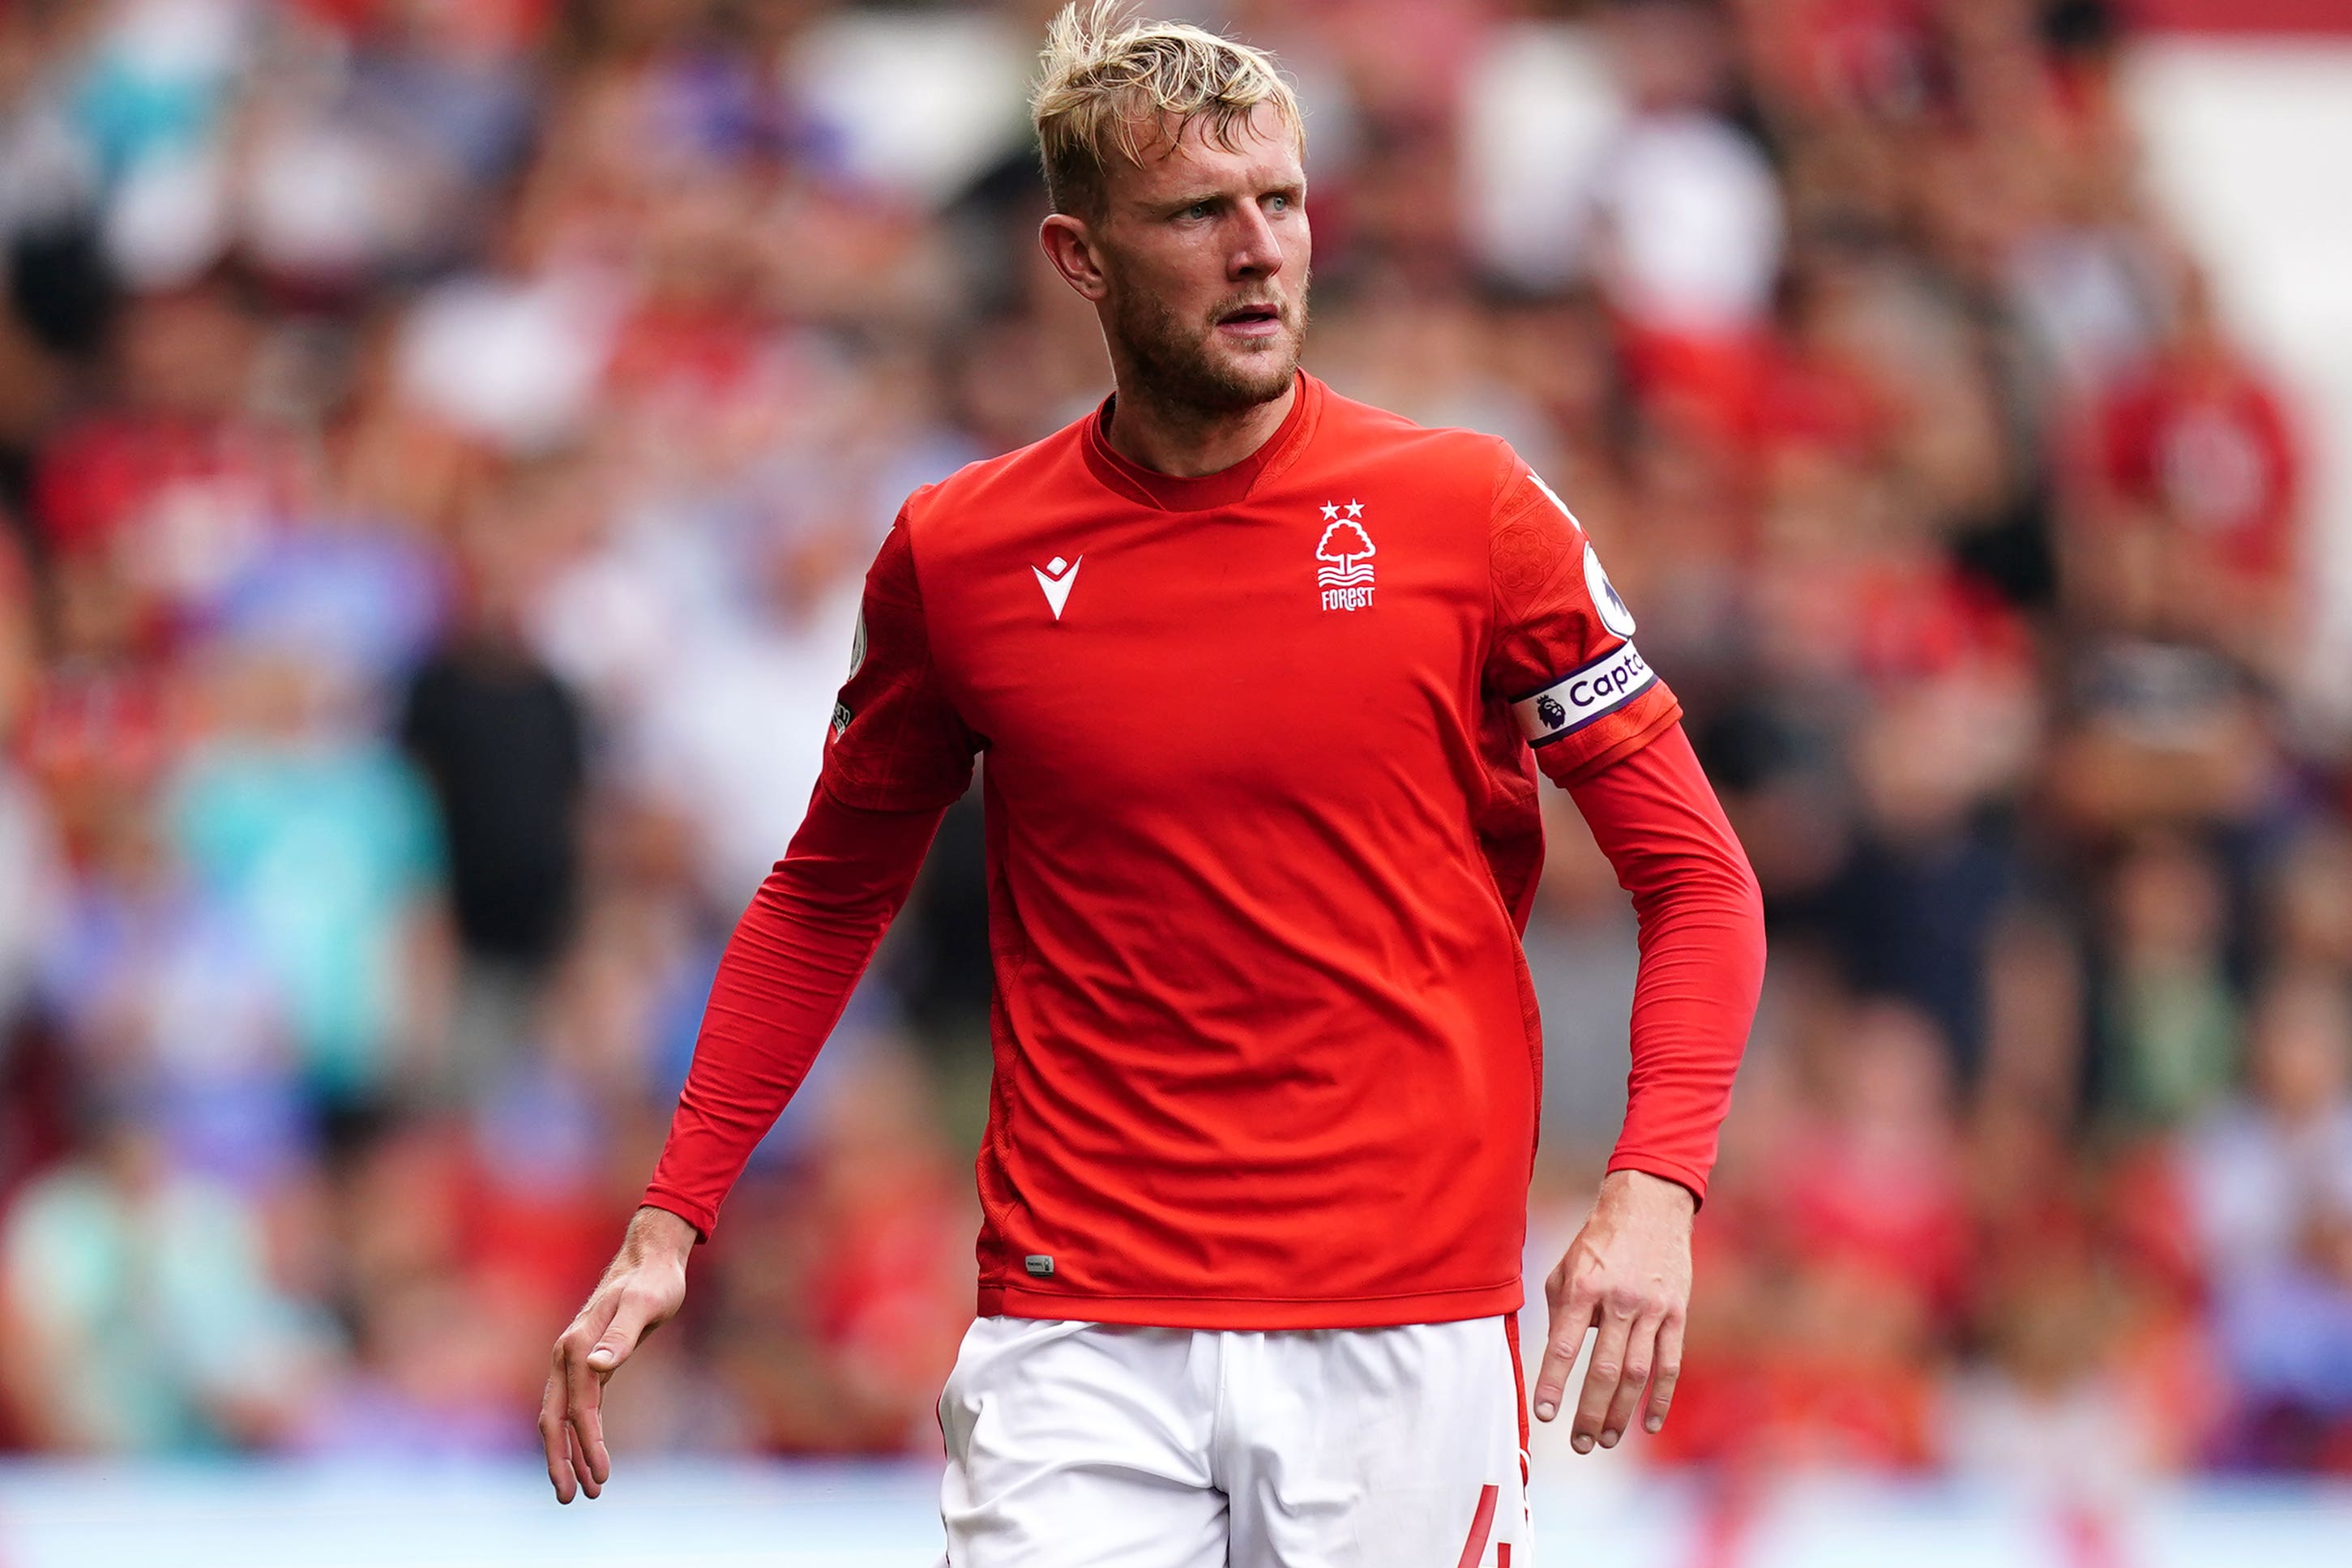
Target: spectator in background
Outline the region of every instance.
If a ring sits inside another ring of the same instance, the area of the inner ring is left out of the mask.
[[[2185,1172],[2214,1299],[2220,1351],[2238,1396],[2222,1458],[2256,1468],[2352,1470],[2352,998],[2341,975],[2305,972],[2283,975],[2267,985],[2252,1015],[2249,1092],[2198,1126],[2185,1151]]]
[[[1825,974],[1813,977],[1791,1035],[1794,1054],[1769,1064],[1741,1113],[1755,1118],[1733,1150],[1731,1188],[1711,1196],[1701,1264],[1725,1305],[1695,1324],[1669,1455],[1751,1468],[1792,1464],[1914,1470],[1937,1457],[1938,1350],[1964,1306],[1976,1260],[1948,1053],[1928,1020],[1901,1003],[1855,999]]]
[[[342,672],[316,661],[310,647],[227,633],[205,645],[205,727],[168,784],[170,840],[197,886],[250,929],[286,1000],[286,1019],[312,1092],[331,1106],[405,1092],[425,1070],[446,1003],[447,943],[440,900],[445,852],[430,797],[410,765],[379,738],[353,726],[352,694],[341,687]]]
[[[41,973],[40,999],[84,1090],[138,1111],[141,1133],[153,1137],[168,1163],[262,1197],[297,1178],[316,1148],[310,1095],[268,958],[257,934],[236,908],[194,884],[150,810],[140,807],[113,816],[50,933]]]
[[[452,1086],[475,1087],[498,1078],[520,1047],[532,998],[568,934],[576,910],[582,816],[588,766],[586,716],[570,688],[538,658],[520,624],[533,583],[530,556],[547,548],[530,527],[539,512],[525,496],[532,477],[515,472],[469,519],[462,538],[467,567],[456,622],[445,641],[411,675],[397,726],[400,740],[432,788],[446,839],[451,909],[463,961],[447,1055]]]
[[[200,621],[229,581],[257,559],[302,481],[298,451],[290,433],[253,417],[249,404],[261,326],[226,271],[177,289],[133,298],[117,324],[112,369],[120,402],[78,419],[47,444],[33,475],[34,509],[47,549],[115,576],[131,597],[141,645],[153,652]]]
[[[1725,118],[1733,35],[1720,9],[1694,0],[1633,0],[1609,10],[1632,111],[1604,158],[1593,193],[1592,249],[1598,277],[1622,326],[1633,380],[1644,394],[1685,404],[1710,428],[1736,424],[1754,376],[1784,241],[1783,205],[1769,166],[1751,137]]]
[[[228,1188],[175,1166],[134,1099],[97,1098],[75,1155],[26,1186],[0,1229],[0,1282],[11,1331],[0,1345],[0,1377],[39,1446],[71,1452],[169,1453],[276,1446],[289,1441],[332,1364],[333,1334],[314,1307],[284,1294],[272,1281],[260,1210]]]
[[[1856,1006],[1814,1066],[1821,1105],[1813,1124],[1784,1151],[1778,1176],[1784,1243],[1810,1274],[1843,1281],[1840,1292],[1868,1297],[1876,1304],[1861,1314],[1917,1332],[1953,1321],[1961,1307],[1972,1260],[1962,1155],[1948,1051],[1927,1018],[1898,1002],[1868,999]]]
[[[1932,1017],[1965,1082],[1973,1082],[1986,1029],[1983,985],[1995,924],[2020,875],[2004,813],[2029,774],[2040,706],[2030,680],[2028,635],[2015,612],[1956,564],[1900,500],[1891,476],[1848,445],[1786,438],[1767,453],[1755,591],[1763,649],[1785,687],[1813,688],[1836,706],[1852,801],[1849,853],[1819,892],[1818,917],[1859,988],[1910,998]]]
[[[320,1285],[349,1328],[350,1355],[334,1380],[304,1407],[300,1423],[283,1439],[288,1447],[331,1454],[483,1455],[520,1451],[509,1414],[524,1363],[517,1335],[541,1302],[499,1267],[495,1246],[516,1238],[480,1222],[479,1172],[461,1127],[447,1120],[362,1111],[340,1118],[321,1196],[329,1270]]]
[[[2104,1109],[2126,1126],[2173,1127],[2213,1107],[2239,1078],[2239,1001],[2224,964],[2229,898],[2221,866],[2200,844],[2177,836],[2157,835],[2133,843],[2117,860],[2107,885],[2107,956],[2099,1019]]]
[[[1994,1259],[1980,1310],[1989,1345],[1985,1364],[1957,1377],[1944,1416],[1943,1441],[1954,1469],[2046,1497],[2063,1506],[2112,1508],[2128,1500],[2130,1489],[2156,1472],[2164,1449],[2153,1411],[2141,1407],[2120,1367],[2116,1346],[2122,1314],[2113,1284],[2085,1247],[2049,1241]]]
[[[2266,680],[2290,676],[2305,614],[2299,452],[2278,394],[2222,334],[2207,279],[2186,267],[2174,321],[2144,367],[2109,385],[2091,413],[2077,549],[2088,610],[2108,624],[2211,649]]]

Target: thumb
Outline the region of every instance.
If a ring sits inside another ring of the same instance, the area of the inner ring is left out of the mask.
[[[610,1322],[587,1356],[588,1367],[601,1375],[609,1375],[627,1360],[645,1334],[650,1312],[646,1302],[633,1292],[623,1293]]]

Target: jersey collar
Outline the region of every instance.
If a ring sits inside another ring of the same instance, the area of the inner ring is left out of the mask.
[[[1114,450],[1106,437],[1116,393],[1107,396],[1085,424],[1085,450],[1089,467],[1106,486],[1141,503],[1168,511],[1204,510],[1234,505],[1246,498],[1263,478],[1286,467],[1313,427],[1313,405],[1319,403],[1322,384],[1302,370],[1297,372],[1297,395],[1282,423],[1254,453],[1226,468],[1203,476],[1182,477],[1147,468]]]

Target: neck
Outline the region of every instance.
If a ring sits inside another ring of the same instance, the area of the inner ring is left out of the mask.
[[[1295,372],[1283,392],[1272,401],[1236,410],[1209,410],[1171,403],[1156,397],[1132,373],[1115,368],[1115,397],[1105,439],[1116,452],[1144,467],[1177,477],[1196,477],[1219,472],[1248,458],[1279,429],[1297,395],[1298,382]]]

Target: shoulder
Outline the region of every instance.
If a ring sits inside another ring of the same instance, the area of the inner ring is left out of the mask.
[[[1423,425],[1402,414],[1339,393],[1324,386],[1321,435],[1350,449],[1357,460],[1409,467],[1451,487],[1483,490],[1497,497],[1525,465],[1507,441],[1500,437],[1463,427]]]
[[[1085,485],[1084,418],[1036,442],[993,457],[971,462],[944,478],[917,487],[907,496],[882,545],[867,581],[868,595],[921,606],[927,601],[926,589],[954,583],[960,569],[1045,511]]]
[[[927,557],[931,549],[985,530],[990,519],[1018,517],[1044,497],[1064,493],[1084,480],[1084,428],[1090,413],[1038,441],[999,455],[971,462],[943,479],[919,487],[908,495],[898,518],[915,552]]]

